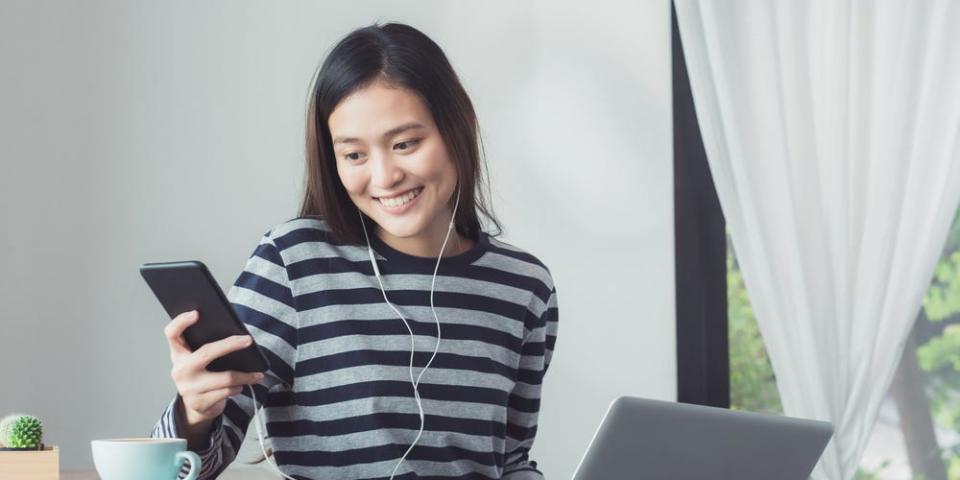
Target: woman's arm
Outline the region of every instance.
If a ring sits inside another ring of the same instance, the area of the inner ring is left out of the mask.
[[[556,288],[552,287],[551,293],[544,309],[533,324],[525,326],[525,333],[516,384],[509,400],[508,409],[505,465],[502,479],[508,480],[543,480],[543,475],[537,468],[536,462],[529,459],[529,451],[535,439],[543,378],[550,364],[555,345],[558,326],[558,314]]]
[[[244,269],[227,294],[227,298],[239,318],[245,325],[258,346],[267,358],[270,366],[262,381],[254,386],[259,406],[267,400],[267,391],[281,383],[292,387],[297,347],[297,314],[286,270],[279,253],[268,232],[262,239],[248,260]],[[209,425],[207,433],[191,439],[190,448],[200,455],[203,464],[198,480],[214,479],[235,459],[254,414],[254,407],[249,388],[245,387],[242,393],[228,398],[224,412]],[[166,408],[152,433],[151,437],[184,438],[184,414],[181,397],[177,395]]]

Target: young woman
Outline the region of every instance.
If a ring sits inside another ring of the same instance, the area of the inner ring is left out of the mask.
[[[209,361],[249,345],[250,337],[223,339],[191,352],[181,333],[199,319],[195,311],[179,315],[166,328],[177,393],[152,433],[159,437],[184,437],[203,460],[201,479],[215,478],[235,457],[258,406],[272,444],[272,457],[286,479],[543,479],[528,453],[536,434],[542,380],[552,357],[558,318],[556,291],[548,268],[535,257],[482,231],[477,210],[499,225],[484,203],[476,116],[470,100],[441,49],[423,33],[407,25],[392,23],[359,28],[339,42],[324,61],[315,79],[307,122],[306,191],[299,216],[267,231],[227,296],[271,366],[265,375],[204,370]]]

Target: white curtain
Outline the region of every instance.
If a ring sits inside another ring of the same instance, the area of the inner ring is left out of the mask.
[[[903,0],[889,1],[811,0],[757,1],[674,0],[698,118],[713,178],[755,313],[771,359],[786,415],[831,421],[837,431],[814,473],[815,479],[852,479],[902,351],[902,346],[922,303],[960,196],[960,0]]]

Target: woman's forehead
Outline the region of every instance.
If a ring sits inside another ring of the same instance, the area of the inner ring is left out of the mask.
[[[389,87],[378,82],[354,92],[339,103],[327,119],[332,136],[337,137],[363,138],[373,140],[403,124],[414,122],[428,128],[432,126],[432,117],[417,93],[405,88]]]

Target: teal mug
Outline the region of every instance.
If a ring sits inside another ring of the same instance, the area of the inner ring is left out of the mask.
[[[198,455],[191,451],[186,450],[187,440],[179,438],[127,438],[119,439],[92,440],[91,446],[95,468],[102,480],[177,480],[184,461],[190,461],[190,471],[185,480],[196,480],[201,468],[201,461]]]

